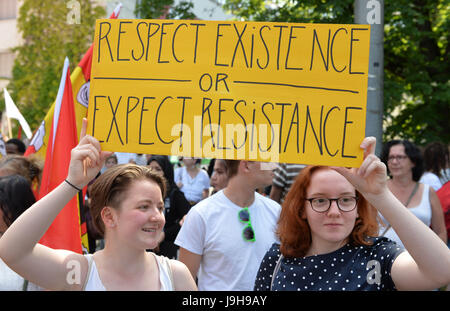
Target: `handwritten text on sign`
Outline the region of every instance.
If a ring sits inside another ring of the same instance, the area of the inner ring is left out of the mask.
[[[163,20],[97,20],[96,27],[91,77],[88,132],[100,140],[103,150],[156,154],[164,154],[295,163],[358,166],[363,156],[359,146],[364,136],[365,122],[370,28],[366,25],[309,24]]]

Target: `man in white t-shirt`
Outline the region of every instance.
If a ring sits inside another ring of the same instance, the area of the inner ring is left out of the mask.
[[[198,290],[219,291],[230,291],[234,290],[247,291],[253,290],[257,271],[266,252],[277,239],[275,234],[276,226],[281,208],[278,203],[257,193],[255,189],[271,185],[273,175],[274,163],[269,166],[265,163],[261,170],[262,163],[249,161],[227,161],[229,180],[227,187],[192,207],[187,216],[175,241],[180,248],[179,258],[190,270],[194,278],[198,277]]]

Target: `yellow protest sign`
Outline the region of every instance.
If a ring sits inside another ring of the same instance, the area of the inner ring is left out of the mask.
[[[362,152],[358,147],[364,137],[365,126],[370,27],[366,25],[313,24],[176,20],[105,20],[96,21],[91,77],[88,131],[100,141],[103,149],[111,151],[255,160],[260,161],[351,166],[359,166],[362,160]]]

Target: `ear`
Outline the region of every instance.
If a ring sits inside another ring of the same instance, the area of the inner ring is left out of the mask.
[[[101,213],[101,217],[105,226],[105,228],[112,228],[116,226],[117,219],[116,218],[116,212],[113,208],[109,206],[105,206],[102,210]]]
[[[250,162],[245,160],[241,160],[239,164],[239,169],[246,173],[250,172]]]

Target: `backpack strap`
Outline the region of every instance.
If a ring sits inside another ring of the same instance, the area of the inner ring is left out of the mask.
[[[282,259],[284,258],[282,254],[280,254],[273,272],[272,278],[271,280],[270,291],[272,291],[273,286],[275,279],[275,277],[278,272],[279,271]]]
[[[88,262],[88,271],[86,277],[86,278],[83,285],[81,290],[84,292],[89,279],[92,267],[93,257],[93,255],[91,254],[89,254],[85,256]]]

